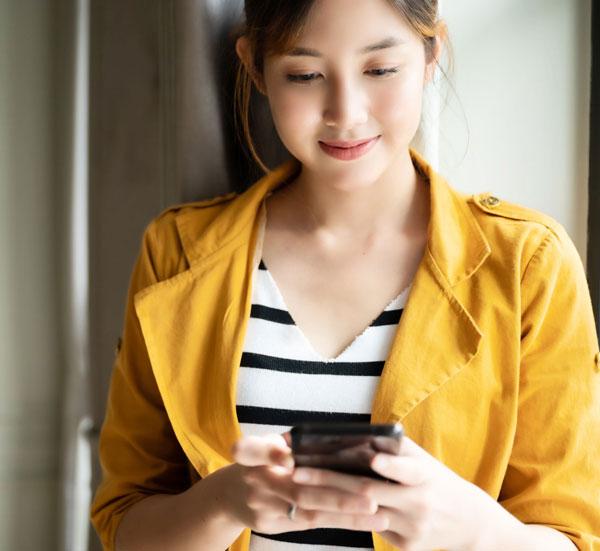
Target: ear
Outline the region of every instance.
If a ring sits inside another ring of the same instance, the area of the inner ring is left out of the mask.
[[[437,21],[435,28],[435,34],[433,40],[433,46],[428,56],[425,75],[425,84],[429,83],[433,78],[435,74],[435,71],[444,52],[444,45],[448,45],[448,28],[446,22],[442,19]]]
[[[260,93],[266,95],[264,84],[262,76],[255,71],[253,56],[253,53],[249,42],[246,36],[240,36],[236,41],[235,47],[237,55],[252,79],[254,84]]]
[[[425,85],[432,81],[439,61],[441,58],[443,51],[443,41],[440,35],[436,35],[434,39],[432,51],[428,57],[427,62],[425,69]]]

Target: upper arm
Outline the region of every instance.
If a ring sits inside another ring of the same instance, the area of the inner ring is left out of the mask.
[[[122,516],[131,505],[153,493],[178,493],[190,486],[189,465],[173,431],[154,377],[140,326],[134,307],[134,296],[136,292],[165,278],[168,271],[183,268],[173,242],[168,253],[164,249],[173,241],[163,232],[159,233],[156,222],[152,222],[144,233],[140,250],[131,275],[126,304],[122,342],[113,366],[105,419],[100,433],[99,453],[102,470],[102,480],[95,494],[91,509],[91,519],[106,549],[113,549],[115,533]],[[171,256],[170,266],[166,254]]]
[[[549,232],[529,261],[523,276],[521,288],[521,355],[517,430],[510,460],[499,499],[503,506],[523,522],[548,525],[566,533],[581,550],[600,547],[600,377],[597,364],[598,343],[588,288],[582,264],[573,243],[564,232]]]

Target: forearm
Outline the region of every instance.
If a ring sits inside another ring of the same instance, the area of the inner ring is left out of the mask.
[[[541,549],[570,551],[577,550],[577,548],[567,536],[556,530],[547,526],[539,525],[525,525],[530,532],[532,537],[532,542],[537,542]]]
[[[567,536],[556,530],[547,526],[534,524],[524,524],[495,501],[494,504],[487,512],[483,513],[482,522],[478,522],[478,532],[471,548],[472,551],[479,551],[483,550],[490,551],[512,549],[538,549],[546,551],[572,551],[578,549]]]
[[[223,493],[219,490],[221,483],[220,479],[221,473],[217,472],[200,481],[183,493],[176,495],[159,495],[151,496],[133,505],[124,516],[117,530],[115,547],[117,551],[132,551],[141,550],[148,551],[169,549],[171,551],[195,551],[199,549],[226,550],[245,528],[234,521],[226,514],[226,508],[222,500]]]
[[[490,534],[476,547],[477,550],[502,551],[508,549],[537,549],[547,551],[572,551],[578,549],[569,538],[560,532],[552,528],[541,525],[527,525],[521,523],[521,527],[515,527],[509,531],[497,531],[494,535]]]

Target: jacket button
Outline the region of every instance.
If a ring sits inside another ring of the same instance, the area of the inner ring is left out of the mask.
[[[482,199],[482,203],[486,206],[490,207],[494,207],[498,205],[500,201],[497,197],[493,196],[489,196]]]
[[[597,372],[600,372],[600,352],[597,352],[594,359],[595,364],[595,368]]]

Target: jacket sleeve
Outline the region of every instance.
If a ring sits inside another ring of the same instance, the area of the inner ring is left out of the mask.
[[[521,356],[517,429],[512,452],[500,495],[501,504],[524,523],[546,525],[561,531],[581,550],[600,550],[600,377],[598,365],[598,344],[590,297],[583,266],[574,245],[564,230],[560,227],[555,231],[549,231],[524,270],[521,287]]]
[[[172,254],[167,258],[165,251],[174,249],[166,232],[157,233],[155,220],[145,231],[141,248],[130,279],[121,345],[113,366],[105,419],[100,433],[99,450],[102,478],[91,505],[91,520],[106,550],[113,550],[117,526],[129,507],[148,496],[159,493],[180,493],[190,486],[190,474],[186,458],[175,436],[161,398],[152,370],[134,306],[134,296],[136,292],[165,278],[164,270],[181,270],[174,261],[168,266]]]

